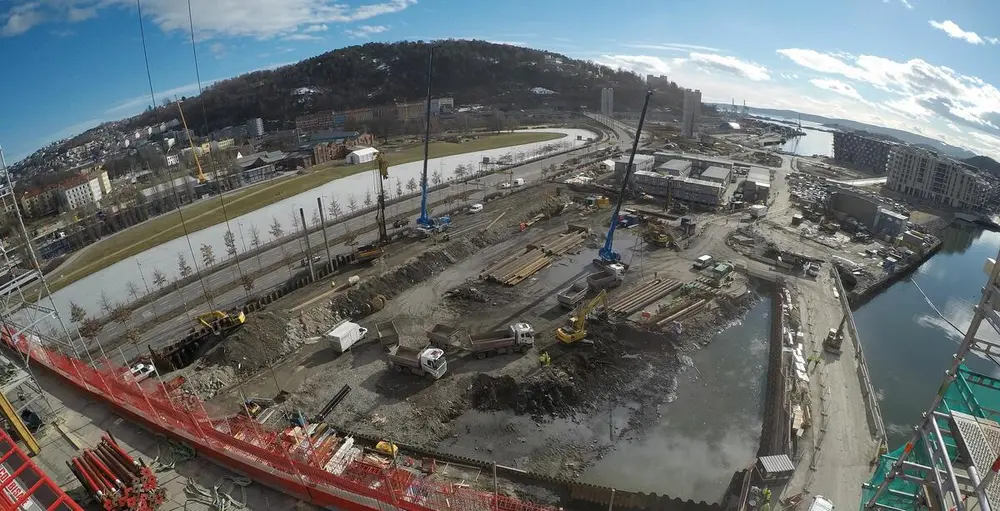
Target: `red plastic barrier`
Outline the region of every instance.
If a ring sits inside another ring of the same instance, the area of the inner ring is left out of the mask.
[[[240,417],[212,420],[201,401],[193,396],[180,394],[162,384],[146,389],[133,380],[130,373],[106,361],[99,370],[79,360],[44,348],[37,340],[30,340],[23,335],[12,336],[6,326],[0,330],[0,340],[10,348],[26,356],[33,362],[96,400],[105,402],[119,414],[148,429],[192,446],[199,454],[265,485],[292,496],[322,506],[336,506],[346,510],[381,510],[393,508],[409,511],[429,511],[436,509],[546,511],[550,508],[416,477],[412,472],[403,469],[374,467],[360,462],[351,462],[339,476],[324,470],[322,464],[326,462],[312,451],[293,459],[280,432],[266,429],[255,421]]]

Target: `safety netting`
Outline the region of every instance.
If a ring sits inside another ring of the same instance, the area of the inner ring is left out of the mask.
[[[957,412],[1000,422],[1000,415],[995,411],[1000,409],[1000,380],[974,372],[961,365],[955,379],[949,384],[946,380],[938,390],[938,395],[942,397],[936,411],[947,415]],[[894,463],[905,453],[909,453],[906,460],[916,465],[930,467],[932,463],[929,456],[925,438],[911,440],[896,450],[882,454],[878,460],[872,478],[863,485],[859,509],[865,509],[892,471]],[[910,479],[897,476],[890,479],[889,484],[874,503],[878,506],[900,510],[926,509],[928,505],[923,499],[922,485]],[[942,433],[942,439],[952,464],[957,461],[959,451],[954,438],[949,435],[950,427],[946,418],[935,418]],[[933,477],[929,470],[920,470],[909,465],[901,472],[926,481]],[[936,441],[931,427],[930,440]]]

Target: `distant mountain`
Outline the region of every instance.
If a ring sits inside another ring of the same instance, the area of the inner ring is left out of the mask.
[[[939,152],[958,159],[969,159],[977,156],[976,154],[963,148],[957,147],[932,138],[901,130],[863,123],[846,119],[832,118],[788,110],[757,108],[749,108],[752,114],[767,116],[775,116],[795,119],[801,116],[801,120],[822,124],[829,127],[839,127],[847,130],[864,131],[876,134],[892,137],[902,142],[922,147]]]
[[[962,161],[994,175],[1000,176],[1000,162],[986,156],[975,156],[970,158],[964,159]]]

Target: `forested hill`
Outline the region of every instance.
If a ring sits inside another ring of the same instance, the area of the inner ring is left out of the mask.
[[[540,50],[469,40],[447,40],[432,42],[371,43],[339,49],[279,69],[254,72],[216,83],[199,98],[187,98],[186,110],[199,113],[204,100],[210,130],[242,123],[251,118],[292,121],[296,116],[313,111],[349,109],[422,99],[426,93],[427,62],[430,45],[434,46],[433,92],[434,96],[453,96],[456,104],[484,104],[506,109],[531,108],[544,105],[557,108],[600,110],[601,87],[614,86],[615,110],[639,110],[646,87],[642,78],[638,75]],[[130,119],[127,127],[148,125],[176,118],[176,109],[161,107]],[[682,98],[675,84],[655,96],[654,105],[681,108]],[[536,94],[530,90],[538,87],[551,90],[558,94]]]

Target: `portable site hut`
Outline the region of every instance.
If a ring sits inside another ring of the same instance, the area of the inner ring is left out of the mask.
[[[368,147],[351,151],[347,156],[347,162],[350,164],[359,164],[374,161],[378,152],[378,150],[374,148]]]

